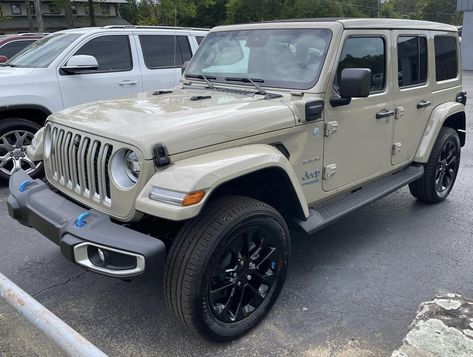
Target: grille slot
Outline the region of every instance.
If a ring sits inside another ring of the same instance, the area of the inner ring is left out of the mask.
[[[53,174],[53,179],[59,184],[84,196],[107,206],[111,205],[110,177],[108,168],[113,151],[113,146],[83,135],[76,134],[70,131],[60,128],[54,127],[52,133],[53,148],[51,156],[51,166]]]

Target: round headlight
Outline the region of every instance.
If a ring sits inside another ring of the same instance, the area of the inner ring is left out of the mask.
[[[130,149],[121,149],[114,154],[111,161],[111,175],[115,183],[119,186],[124,189],[130,189],[135,186],[139,178],[141,167],[140,157],[137,153]]]
[[[124,157],[125,161],[125,170],[130,180],[131,180],[135,183],[137,182],[140,174],[141,165],[139,160],[135,152],[131,150],[127,150],[125,153]]]
[[[44,144],[43,151],[45,158],[49,158],[50,154],[51,154],[52,144],[52,137],[51,128],[48,124],[45,129],[44,138]]]

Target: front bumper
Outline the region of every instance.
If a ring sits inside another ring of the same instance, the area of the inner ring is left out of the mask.
[[[51,191],[47,185],[39,179],[33,180],[23,171],[19,171],[11,176],[9,184],[10,193],[7,203],[9,215],[22,224],[35,229],[60,247],[62,254],[71,261],[97,273],[122,278],[130,278],[143,275],[152,276],[163,272],[166,250],[165,246],[162,241],[112,222],[108,216],[94,210],[88,210]]]

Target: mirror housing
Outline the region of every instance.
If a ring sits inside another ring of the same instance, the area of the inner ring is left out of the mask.
[[[0,55],[0,64],[3,63],[7,62],[8,60],[8,58],[6,56]]]
[[[91,71],[97,70],[99,67],[97,60],[94,56],[86,55],[73,55],[61,69],[67,73],[72,74],[78,74]]]
[[[372,81],[371,69],[365,68],[346,68],[341,71],[340,90],[340,94],[342,98],[359,98],[368,97],[370,93],[371,87],[371,79]]]

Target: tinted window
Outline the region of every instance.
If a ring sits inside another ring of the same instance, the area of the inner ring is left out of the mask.
[[[192,52],[190,46],[189,41],[187,36],[178,36],[178,40],[183,62],[189,61],[192,57]]]
[[[335,82],[337,88],[339,87],[339,83],[341,71],[346,68],[367,68],[371,69],[372,77],[371,93],[383,91],[385,87],[385,77],[386,72],[385,67],[386,60],[385,55],[385,49],[384,40],[380,37],[355,37],[347,39],[344,45],[340,59]]]
[[[11,42],[6,44],[0,48],[0,55],[7,56],[5,57],[10,58],[12,57],[19,52],[32,43],[36,41],[33,40],[29,40],[31,41],[17,41]]]
[[[202,41],[203,41],[205,37],[203,36],[196,36],[197,43],[200,45]]]
[[[146,66],[150,69],[165,68],[170,68],[181,67],[184,62],[190,60],[192,55],[187,36],[159,35],[140,35],[139,37],[141,45]]]
[[[398,78],[399,86],[403,87],[422,84],[426,83],[427,75],[427,41],[425,37],[412,37],[402,36],[398,38]]]
[[[76,52],[75,55],[90,55],[95,57],[99,65],[98,72],[125,71],[132,69],[132,60],[128,35],[119,35],[117,36],[104,36],[92,39]]]
[[[435,50],[436,72],[436,80],[441,81],[454,78],[458,75],[457,43],[456,38],[449,36],[435,36],[434,40]]]

